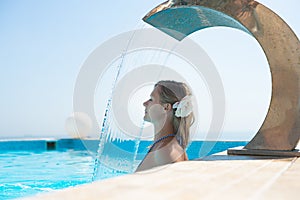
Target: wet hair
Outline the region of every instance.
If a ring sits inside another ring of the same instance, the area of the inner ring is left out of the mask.
[[[173,106],[174,103],[179,102],[186,96],[191,94],[192,96],[191,91],[187,85],[185,83],[168,80],[163,80],[163,81],[156,82],[155,87],[159,86],[160,103],[164,104],[167,103],[171,104]],[[175,132],[177,140],[183,149],[186,149],[187,145],[188,145],[189,141],[190,128],[194,121],[194,116],[193,112],[186,117],[176,117],[175,114],[176,109],[177,108],[173,109],[173,120],[172,120],[174,132]]]

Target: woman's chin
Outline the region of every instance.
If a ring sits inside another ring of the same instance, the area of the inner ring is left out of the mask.
[[[146,115],[145,115],[143,119],[145,120],[143,121],[150,122],[151,122],[150,118]]]

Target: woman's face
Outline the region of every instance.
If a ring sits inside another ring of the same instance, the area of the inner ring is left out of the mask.
[[[160,102],[159,87],[160,86],[156,86],[150,95],[150,99],[143,103],[143,104],[145,107],[145,111],[144,120],[150,122],[154,123],[159,122],[166,119],[166,112]]]

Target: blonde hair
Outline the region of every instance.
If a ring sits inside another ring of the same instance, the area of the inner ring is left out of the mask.
[[[160,101],[162,101],[159,103],[168,103],[172,105],[177,102],[180,102],[184,97],[188,95],[192,95],[190,90],[189,88],[185,83],[167,80],[163,80],[165,81],[160,81],[155,84],[155,87],[159,86]],[[176,137],[179,143],[182,147],[185,150],[189,142],[189,138],[190,128],[194,121],[194,117],[193,112],[186,117],[176,117],[175,114],[176,109],[173,109],[173,121],[172,119],[173,126],[174,132],[175,130]]]

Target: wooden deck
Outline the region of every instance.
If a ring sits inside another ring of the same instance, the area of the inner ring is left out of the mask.
[[[45,194],[38,195],[30,198],[25,198],[28,200],[49,199],[62,200],[73,199],[71,200],[87,199],[91,200],[96,199],[182,199],[250,199],[300,199],[300,158],[253,157],[241,156],[228,156],[225,151],[222,153],[210,156],[200,160],[182,162],[164,166],[138,173],[109,179]]]

